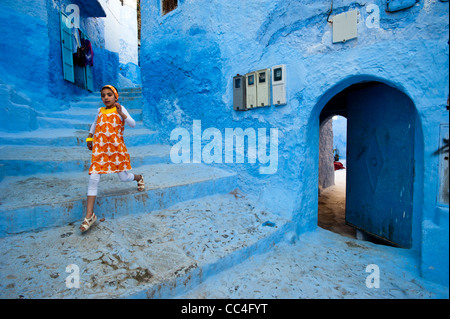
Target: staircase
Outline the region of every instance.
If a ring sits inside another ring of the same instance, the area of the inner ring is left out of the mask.
[[[38,119],[39,129],[32,132],[0,133],[0,252],[3,257],[0,263],[0,298],[114,298],[118,297],[167,298],[182,292],[221,270],[240,262],[256,252],[266,250],[291,227],[290,223],[260,207],[237,189],[237,174],[201,164],[174,164],[170,162],[170,146],[159,143],[158,132],[147,129],[142,123],[142,94],[139,89],[121,90],[119,102],[125,106],[138,125],[134,128],[125,128],[124,138],[131,157],[132,172],[144,175],[147,189],[143,192],[137,192],[136,183],[121,183],[115,173],[102,176],[94,210],[100,221],[85,235],[77,229],[84,218],[91,152],[86,147],[85,138],[101,104],[99,92],[71,104],[69,110],[42,114]],[[70,289],[63,283],[66,277],[65,266],[75,263],[80,269],[81,284],[79,289]]]

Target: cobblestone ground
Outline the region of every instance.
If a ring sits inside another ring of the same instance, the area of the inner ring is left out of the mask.
[[[406,250],[360,241],[346,237],[319,228],[315,231],[309,232],[301,235],[295,245],[284,242],[278,245],[272,250],[264,254],[254,256],[245,262],[209,279],[188,293],[176,297],[181,298],[247,298],[251,299],[268,298],[296,299],[301,298],[353,298],[376,299],[448,298],[448,288],[427,281],[420,277],[416,259]],[[376,274],[373,267],[379,267],[379,287],[368,288],[366,280],[370,286],[376,284],[372,277]]]

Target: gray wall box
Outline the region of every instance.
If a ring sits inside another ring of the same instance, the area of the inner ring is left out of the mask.
[[[246,77],[238,74],[238,75],[234,76],[233,79],[233,109],[237,111],[243,111],[247,109],[246,106]]]
[[[341,42],[345,42],[349,40],[357,37],[357,22],[358,10],[353,10],[351,11],[345,12],[341,14],[335,15],[333,18],[333,43]]]

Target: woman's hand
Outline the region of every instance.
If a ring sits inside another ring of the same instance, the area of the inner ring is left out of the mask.
[[[127,117],[122,111],[122,106],[118,103],[117,102],[113,105],[116,107],[118,113],[122,118],[124,121]]]
[[[94,134],[90,133],[89,132],[88,139],[92,139],[88,141],[87,142],[86,140],[87,144],[88,149],[92,151],[93,145],[93,140],[92,142],[93,135]]]

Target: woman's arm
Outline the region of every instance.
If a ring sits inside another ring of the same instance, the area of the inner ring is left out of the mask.
[[[117,103],[116,102],[116,107],[119,114],[125,122],[126,123],[131,127],[134,128],[136,124],[135,120],[132,118],[128,112],[125,107]]]

